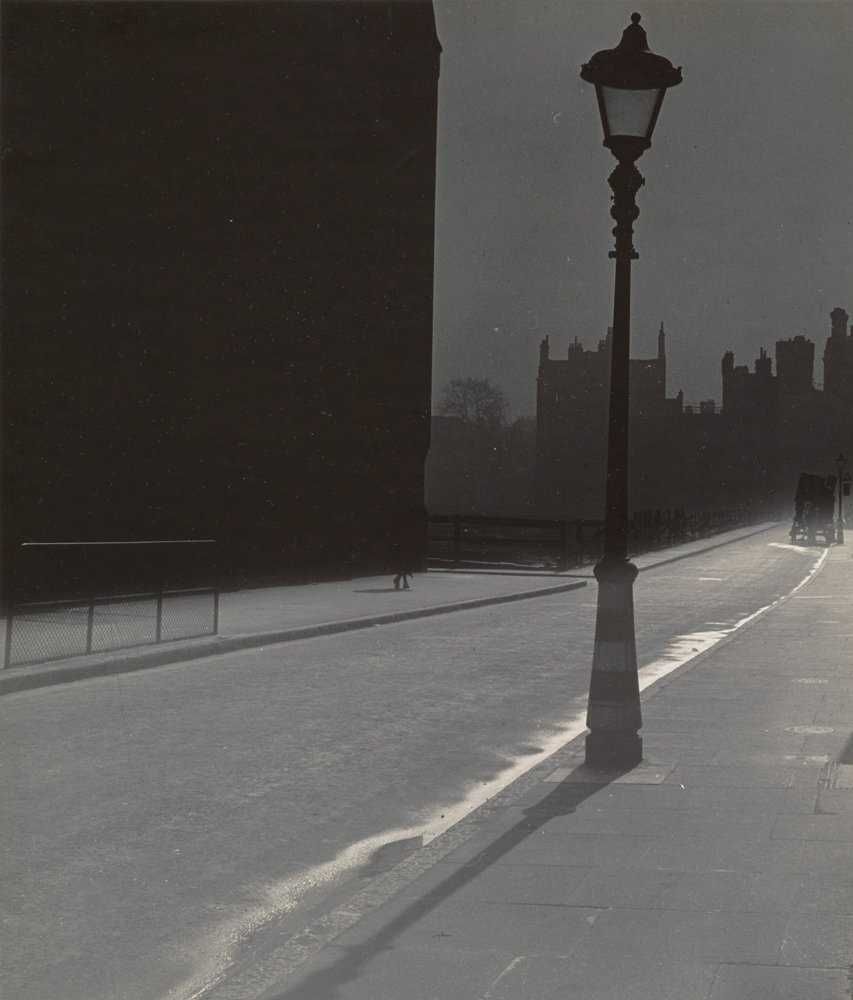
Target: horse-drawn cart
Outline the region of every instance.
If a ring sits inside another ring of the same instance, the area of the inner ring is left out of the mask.
[[[791,542],[805,542],[809,544],[816,544],[818,535],[822,536],[826,544],[832,544],[835,539],[835,505],[836,477],[802,473],[799,478],[794,504],[794,517],[790,533]]]

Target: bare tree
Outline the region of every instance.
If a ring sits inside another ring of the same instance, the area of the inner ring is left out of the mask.
[[[508,405],[504,392],[487,379],[459,378],[451,380],[445,387],[439,409],[440,415],[456,417],[469,424],[485,429],[496,431],[504,427],[506,423]]]

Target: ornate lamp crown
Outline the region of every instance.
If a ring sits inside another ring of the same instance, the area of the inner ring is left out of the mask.
[[[582,67],[581,76],[585,81],[601,86],[630,90],[640,90],[666,88],[682,83],[681,67],[675,68],[669,60],[649,51],[646,33],[640,25],[641,15],[635,12],[631,16],[631,23],[624,31],[621,40],[617,48],[599,51]]]

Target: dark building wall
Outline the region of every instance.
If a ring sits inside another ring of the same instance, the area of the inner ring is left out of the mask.
[[[813,392],[814,382],[814,343],[803,336],[799,335],[792,339],[776,341],[776,364],[781,393],[785,395],[805,395]]]
[[[756,420],[774,420],[778,398],[778,386],[776,377],[772,373],[772,362],[763,347],[755,360],[753,373],[744,365],[735,366],[733,352],[726,352],[721,362],[722,382],[722,408],[724,413],[737,414],[745,419]]]
[[[603,511],[610,370],[610,332],[593,351],[586,351],[577,340],[569,346],[566,359],[551,358],[548,338],[541,343],[537,387],[537,503],[544,515],[598,518]],[[673,400],[666,400],[666,366],[664,334],[660,330],[658,357],[651,359],[630,359],[630,412],[632,431],[638,427],[657,427]],[[642,494],[647,495],[646,483],[649,468],[647,463],[642,470]],[[632,439],[632,454],[639,445]]]
[[[8,555],[23,538],[217,537],[229,572],[246,578],[313,568],[337,573],[381,565],[392,511],[423,508],[423,469],[429,438],[438,44],[430,1],[345,3],[5,3],[3,13],[4,544]]]

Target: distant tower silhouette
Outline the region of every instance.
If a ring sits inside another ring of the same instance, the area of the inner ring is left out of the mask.
[[[824,391],[832,396],[840,398],[850,398],[853,387],[850,380],[853,375],[853,339],[847,335],[848,314],[844,309],[837,307],[831,311],[831,332],[826,344],[824,355]]]
[[[724,412],[730,411],[733,403],[733,390],[734,354],[732,351],[728,351],[723,354],[721,365],[722,389],[722,399],[721,404]]]
[[[755,374],[762,379],[769,379],[772,375],[772,362],[764,347],[761,347],[759,357],[754,362]]]
[[[734,352],[728,351],[723,356],[721,365],[722,383],[722,408],[724,413],[752,414],[767,420],[775,406],[776,398],[776,380],[772,373],[772,360],[768,355],[766,349],[762,347],[754,363],[754,372],[750,372],[747,365],[734,365]]]
[[[776,341],[776,370],[781,392],[788,396],[809,394],[813,388],[815,344],[800,334],[792,339]]]
[[[658,361],[657,372],[657,376],[662,395],[665,399],[666,393],[666,376],[667,372],[666,363],[666,338],[663,321],[661,321],[658,337],[658,348],[657,357]]]
[[[836,307],[830,314],[831,320],[831,336],[834,340],[839,338],[844,339],[847,335],[847,322],[849,318],[848,313],[840,307]]]

